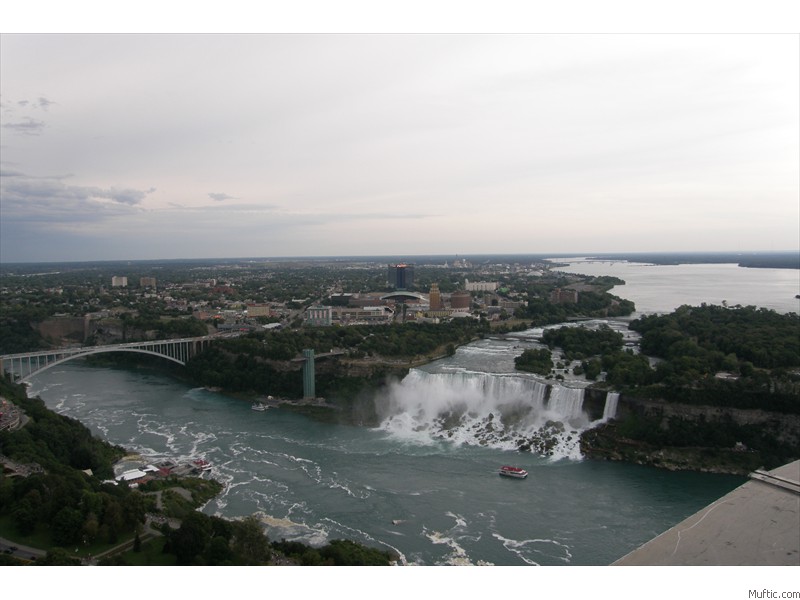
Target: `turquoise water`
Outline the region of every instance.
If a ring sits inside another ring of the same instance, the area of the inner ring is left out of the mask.
[[[154,462],[160,458],[204,458],[213,464],[212,476],[225,484],[224,492],[204,508],[205,512],[233,518],[258,513],[271,539],[298,539],[314,544],[343,537],[396,551],[406,564],[607,565],[742,483],[742,478],[694,473],[674,473],[633,465],[549,457],[509,451],[462,437],[457,444],[433,429],[385,427],[373,429],[322,424],[284,410],[252,411],[249,403],[188,385],[152,371],[88,367],[76,362],[59,365],[33,378],[29,394],[41,396],[52,409],[80,420],[109,441],[137,451]],[[520,340],[489,340],[461,350],[449,362],[433,364],[425,372],[435,377],[438,372],[469,370],[481,361],[496,372],[519,351]],[[504,463],[526,468],[530,474],[524,481],[498,477],[497,468]],[[417,388],[407,383],[394,390],[394,406]],[[497,413],[499,400],[487,393],[484,403]],[[415,386],[429,380],[417,377]]]

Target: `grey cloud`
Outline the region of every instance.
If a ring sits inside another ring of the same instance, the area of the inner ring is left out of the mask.
[[[126,189],[120,190],[113,187],[107,190],[95,187],[93,188],[78,188],[85,190],[95,197],[109,199],[122,204],[135,205],[141,202],[146,195],[156,190],[153,187],[146,191],[142,191],[133,189]]]
[[[219,201],[223,201],[227,200],[236,199],[236,198],[227,194],[223,193],[209,193],[208,195],[212,200]]]
[[[10,130],[27,135],[39,135],[45,127],[45,123],[28,117],[21,121],[9,123],[5,123],[3,127]]]
[[[44,97],[39,97],[34,105],[46,111],[47,111],[50,105],[56,104],[55,102],[48,99]]]
[[[3,124],[3,128],[18,133],[26,135],[40,135],[46,126],[45,122],[26,115],[31,113],[32,110],[39,109],[47,112],[50,106],[57,103],[42,96],[41,96],[33,100],[19,100],[10,104],[6,103],[2,103],[2,108],[6,114],[7,119],[13,119]]]
[[[129,215],[140,210],[135,208],[153,188],[146,191],[127,188],[122,190],[114,187],[106,189],[99,187],[68,185],[58,177],[32,177],[19,172],[5,170],[0,178],[0,190],[3,200],[3,218],[5,222],[33,222],[57,224],[65,223],[94,222],[113,216]]]

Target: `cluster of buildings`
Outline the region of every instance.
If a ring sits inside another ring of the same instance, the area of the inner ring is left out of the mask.
[[[182,477],[199,476],[211,470],[211,464],[202,459],[194,459],[180,463],[167,459],[151,464],[144,464],[139,458],[129,457],[114,466],[115,475],[114,480],[109,480],[103,483],[119,484],[123,482],[134,488],[153,479],[162,479],[172,476]]]
[[[364,324],[389,324],[395,319],[395,304],[378,298],[373,305],[357,306],[359,305],[337,306],[314,305],[305,310],[305,324],[312,326],[329,326],[335,324],[343,325]]]
[[[388,264],[387,285],[394,290],[388,293],[351,294],[336,294],[331,296],[330,305],[316,304],[307,308],[304,321],[308,326],[352,325],[357,324],[388,324],[397,319],[404,321],[437,321],[444,319],[470,316],[474,307],[484,311],[489,318],[499,318],[503,311],[510,312],[522,306],[522,302],[496,297],[491,306],[477,305],[472,293],[477,292],[492,295],[498,290],[499,283],[486,281],[474,282],[465,279],[465,289],[443,295],[437,283],[432,283],[427,295],[412,290],[414,279],[414,265],[405,263]]]
[[[316,270],[311,271],[307,282],[297,283],[296,278],[291,279],[291,292],[308,297],[292,298],[281,285],[282,269],[245,269],[219,280],[205,268],[188,282],[182,273],[179,281],[171,282],[169,271],[158,281],[148,273],[121,275],[107,273],[112,289],[91,283],[84,291],[75,287],[46,289],[46,302],[64,307],[39,327],[41,336],[66,344],[79,343],[91,338],[95,343],[106,343],[125,335],[119,318],[146,306],[150,313],[161,311],[178,318],[192,316],[214,326],[217,331],[255,331],[273,327],[306,325],[317,326],[363,324],[387,324],[396,321],[434,321],[480,314],[483,318],[504,319],[523,306],[528,293],[522,289],[529,277],[539,278],[548,271],[546,265],[486,261],[478,267],[465,259],[457,258],[450,263],[416,265],[410,262],[331,264],[332,275]],[[459,289],[451,293],[453,277],[452,273],[442,273],[448,292],[443,292],[436,283],[429,284],[433,268],[471,270]],[[549,301],[557,303],[577,302],[579,290],[565,288],[547,292]],[[28,285],[10,289],[0,288],[0,295],[11,302],[22,301]],[[347,271],[383,269],[386,285],[382,286],[373,276],[350,275]],[[382,292],[340,293],[353,288],[365,290],[382,288]],[[427,290],[420,287],[420,277],[424,277]]]

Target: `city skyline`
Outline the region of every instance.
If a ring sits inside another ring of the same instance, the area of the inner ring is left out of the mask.
[[[791,251],[800,248],[799,44],[797,35],[421,34],[3,34],[0,39],[2,165],[0,171],[0,262],[14,262],[314,256],[517,254],[580,252]]]

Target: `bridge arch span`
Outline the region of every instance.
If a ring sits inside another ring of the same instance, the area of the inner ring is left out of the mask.
[[[56,360],[40,367],[17,380],[18,383],[26,382],[33,376],[51,368],[64,363],[75,359],[97,354],[117,352],[130,352],[134,353],[147,354],[172,361],[183,366],[187,363],[180,360],[160,353],[142,349],[129,348],[118,348],[104,349],[100,347],[95,350],[83,353],[70,355]]]
[[[112,345],[65,348],[18,354],[0,356],[0,372],[10,374],[14,381],[25,382],[36,373],[75,358],[95,354],[114,352],[134,352],[161,357],[184,366],[190,358],[203,351],[216,340],[223,339],[220,335],[200,337],[125,343]]]

